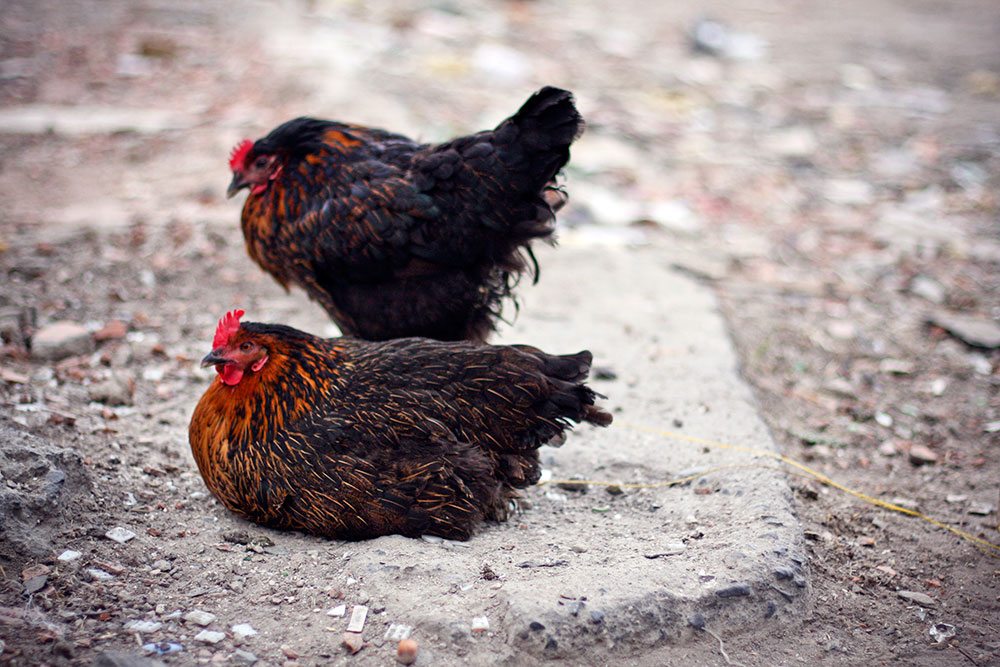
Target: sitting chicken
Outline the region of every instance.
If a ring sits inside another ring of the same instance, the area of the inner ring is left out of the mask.
[[[249,256],[283,286],[299,285],[328,312],[344,333],[375,341],[416,335],[445,340],[485,340],[526,263],[524,253],[534,260],[529,243],[534,239],[551,240],[555,211],[566,201],[553,180],[569,159],[569,146],[584,128],[569,92],[548,86],[532,96],[517,113],[495,128],[435,145],[421,144],[387,131],[305,117],[288,121],[257,141],[245,140],[235,147],[229,161],[233,176],[227,195],[250,189],[242,213],[242,228]]]
[[[590,352],[556,357],[529,346],[502,346],[412,338],[373,343],[351,338],[323,339],[283,325],[238,322],[244,311],[236,310],[223,316],[203,366],[214,365],[218,374],[196,406],[188,433],[195,459],[208,488],[223,505],[244,518],[265,525],[343,539],[360,539],[395,533],[410,536],[428,534],[465,541],[482,520],[504,521],[514,492],[535,483],[540,475],[537,448],[544,444],[560,444],[571,423],[611,424],[611,415],[594,405],[596,394],[583,383],[592,363]]]

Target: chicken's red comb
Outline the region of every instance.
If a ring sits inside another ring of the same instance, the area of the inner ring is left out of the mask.
[[[230,154],[229,165],[232,171],[240,167],[244,166],[246,156],[250,151],[252,149],[253,143],[250,139],[244,139],[234,146]]]
[[[229,312],[219,320],[213,341],[213,350],[223,347],[228,343],[230,336],[240,329],[240,325],[239,318],[246,314],[242,309],[237,309]]]

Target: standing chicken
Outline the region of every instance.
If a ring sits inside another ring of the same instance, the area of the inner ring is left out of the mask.
[[[557,357],[528,346],[495,346],[470,342],[441,342],[419,337],[372,343],[353,338],[322,339],[286,326],[238,321],[244,311],[236,310],[221,319],[204,366],[214,365],[218,374],[197,405],[190,424],[189,437],[194,456],[208,488],[223,505],[244,518],[266,525],[344,539],[360,539],[395,533],[411,536],[426,534],[465,540],[481,520],[504,521],[514,491],[537,482],[540,472],[537,448],[544,444],[560,444],[571,423],[584,421],[605,427],[612,416],[594,405],[595,393],[583,383],[591,364],[590,352]]]
[[[256,142],[244,140],[234,148],[229,164],[234,174],[227,195],[250,188],[242,213],[242,228],[249,256],[283,286],[299,285],[328,312],[344,333],[375,341],[415,335],[443,340],[485,340],[526,263],[524,252],[534,261],[529,242],[536,238],[551,240],[555,212],[566,200],[555,184],[556,175],[569,159],[569,146],[582,131],[583,122],[568,91],[547,87],[534,94],[516,114],[495,128],[437,145],[421,144],[387,131],[303,117],[284,123]]]

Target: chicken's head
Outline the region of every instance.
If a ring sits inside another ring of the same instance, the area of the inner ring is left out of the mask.
[[[281,172],[283,165],[276,154],[263,152],[255,150],[253,141],[245,138],[233,148],[230,157],[229,165],[233,173],[233,178],[227,190],[227,197],[230,198],[244,188],[250,188],[250,195],[256,195],[262,193],[267,189],[271,181],[277,178]]]
[[[222,383],[231,386],[239,384],[247,372],[255,373],[260,371],[269,359],[268,350],[248,332],[241,328],[239,319],[244,313],[243,309],[229,312],[220,319],[213,341],[213,349],[201,362],[202,367],[214,365]]]

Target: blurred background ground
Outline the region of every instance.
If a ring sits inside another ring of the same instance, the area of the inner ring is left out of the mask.
[[[555,2],[306,2],[230,4],[218,2],[72,2],[7,0],[0,11],[0,322],[5,344],[0,373],[3,420],[79,450],[101,488],[140,482],[158,494],[201,484],[176,462],[178,443],[162,442],[154,428],[137,437],[137,451],[116,452],[115,421],[185,408],[192,364],[203,348],[205,310],[240,304],[266,310],[280,292],[242,255],[237,204],[224,201],[227,150],[242,136],[258,136],[292,116],[309,114],[385,127],[430,141],[494,125],[542,84],[573,89],[589,126],[566,173],[571,202],[561,216],[561,242],[660,253],[663,261],[715,288],[764,416],[785,452],[844,484],[997,542],[1000,328],[1000,215],[1000,5],[990,1],[704,2],[699,7],[649,3]],[[797,507],[811,551],[812,606],[799,627],[726,638],[729,658],[745,664],[824,663],[1000,664],[1000,562],[933,525],[869,506],[807,479],[793,478]],[[1,659],[25,661],[26,642],[44,642],[50,661],[86,661],[101,647],[121,645],[121,600],[62,618],[65,602],[94,584],[43,580],[32,606],[46,622],[25,620],[23,568],[39,564],[19,555],[6,566],[0,629],[7,645]],[[96,353],[52,363],[24,356],[23,336],[58,319],[105,331]],[[722,658],[710,637],[697,648],[673,649],[639,658],[637,664]],[[87,534],[88,521],[65,516],[57,534]],[[98,511],[112,512],[120,501],[98,493]],[[940,623],[948,638],[935,647],[930,629]],[[233,305],[205,297],[214,288],[232,297]]]

